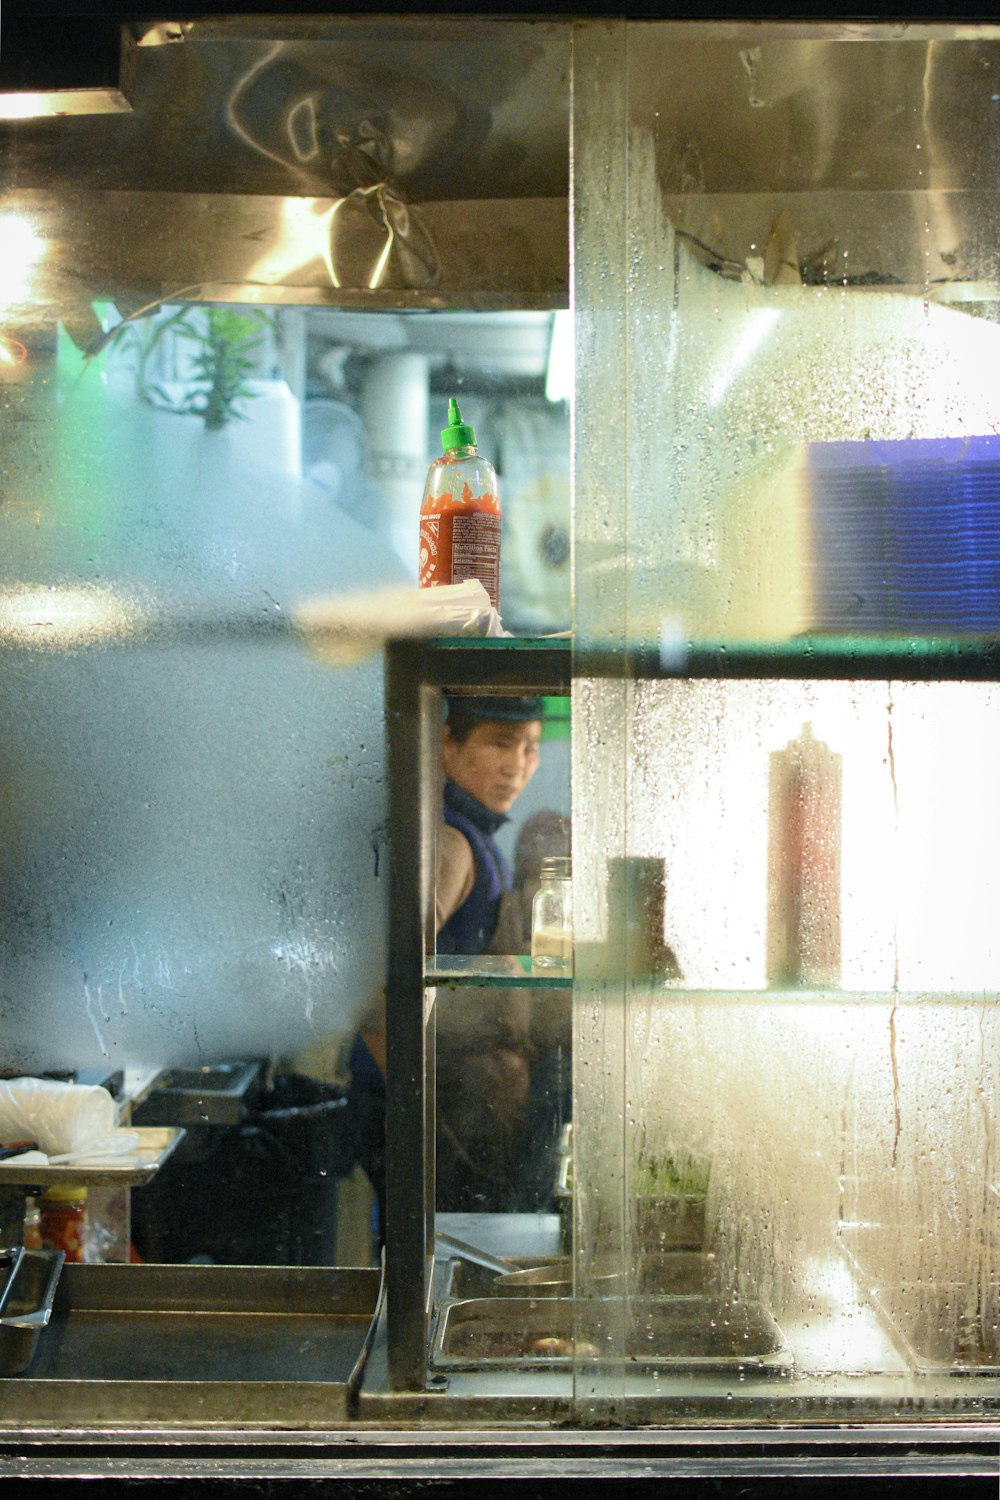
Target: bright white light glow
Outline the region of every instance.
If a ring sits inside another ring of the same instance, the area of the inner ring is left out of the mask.
[[[45,244],[29,221],[17,213],[0,214],[0,309],[27,300],[32,270],[45,251]]]
[[[557,310],[553,315],[545,389],[546,398],[553,402],[569,400],[573,392],[574,371],[573,324],[572,313],[568,310]]]
[[[250,269],[247,276],[248,281],[267,284],[279,282],[291,273],[318,260],[329,263],[330,219],[340,204],[340,199],[330,209],[328,200],[289,196],[282,201],[281,222],[277,239]]]
[[[0,93],[0,119],[12,120],[69,115],[101,114],[130,112],[131,106],[123,93],[115,88],[92,88],[43,91],[21,91]]]
[[[802,1285],[814,1307],[809,1321],[785,1327],[799,1366],[814,1373],[849,1373],[897,1370],[902,1368],[902,1362],[890,1343],[873,1310],[859,1296],[858,1286],[846,1265],[834,1256],[821,1261],[808,1260],[804,1268]]]
[[[992,768],[1000,725],[1000,689],[989,683],[904,683],[819,683],[727,684],[727,712],[719,719],[719,694],[711,687],[646,690],[650,710],[639,727],[650,743],[675,745],[676,762],[657,774],[636,763],[631,812],[648,848],[664,855],[670,872],[671,920],[686,978],[696,988],[754,989],[766,986],[767,864],[770,754],[787,746],[809,721],[813,734],[843,758],[841,833],[841,988],[849,993],[928,992],[975,995],[998,990],[1000,934],[995,917],[1000,901],[1000,786]],[[714,746],[710,757],[698,749],[699,739]]]
[[[782,313],[778,308],[759,308],[748,314],[737,344],[710,388],[708,395],[708,408],[715,408],[720,404],[732,383],[748,364],[767,336],[773,329]]]
[[[96,643],[128,634],[138,622],[138,611],[124,600],[106,591],[49,586],[0,593],[0,641],[9,645],[55,647]]]

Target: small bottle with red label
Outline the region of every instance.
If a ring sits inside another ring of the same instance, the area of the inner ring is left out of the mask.
[[[443,454],[432,463],[427,475],[420,516],[419,563],[418,581],[421,588],[460,583],[471,577],[482,581],[494,609],[499,609],[501,510],[496,474],[491,464],[477,451],[474,427],[462,421],[458,404],[453,397],[449,402],[448,425],[441,432]]]

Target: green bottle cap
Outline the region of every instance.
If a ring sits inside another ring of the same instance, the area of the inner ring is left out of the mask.
[[[442,430],[441,435],[443,450],[447,452],[459,447],[474,446],[476,441],[474,428],[469,424],[463,424],[458,404],[454,398],[449,398],[448,425]]]

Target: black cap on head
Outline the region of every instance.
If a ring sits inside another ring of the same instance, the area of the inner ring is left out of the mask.
[[[464,695],[446,695],[447,719],[452,722],[455,718],[469,718],[477,720],[503,721],[516,723],[540,720],[543,714],[542,701],[538,696],[516,696]]]

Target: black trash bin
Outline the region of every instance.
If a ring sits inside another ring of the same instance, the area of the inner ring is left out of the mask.
[[[290,1073],[276,1076],[230,1141],[230,1170],[223,1194],[230,1260],[245,1264],[321,1265],[335,1263],[338,1179],[351,1173],[355,1159],[348,1120],[347,1095],[341,1088],[300,1074]]]
[[[131,1195],[131,1236],[134,1247],[144,1261],[176,1263],[197,1259],[216,1259],[213,1251],[217,1186],[225,1170],[223,1151],[225,1131],[217,1126],[187,1126],[180,1142],[154,1178],[147,1184],[133,1189]],[[156,1125],[155,1112],[146,1109],[138,1123]]]
[[[334,1265],[339,1178],[352,1172],[355,1157],[344,1089],[294,1072],[277,1075],[260,1093],[239,1125],[192,1128],[153,1182],[133,1194],[133,1240],[143,1259],[174,1262],[202,1259],[235,1264]]]

